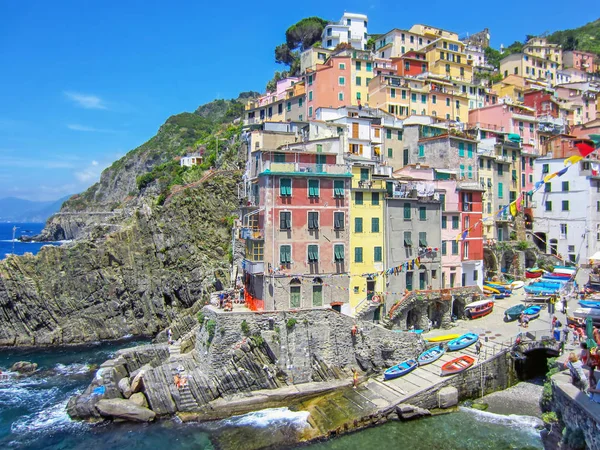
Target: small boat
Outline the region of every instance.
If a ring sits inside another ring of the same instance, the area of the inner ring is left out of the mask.
[[[484,292],[489,293],[496,294],[500,294],[500,292],[499,290],[486,285],[484,285],[483,288]]]
[[[489,314],[493,311],[494,302],[491,300],[481,300],[465,305],[465,315],[471,319],[479,318],[485,316]]]
[[[515,290],[523,288],[525,284],[523,281],[514,281],[511,285],[512,289]]]
[[[600,308],[600,301],[582,300],[581,300],[578,302],[581,307],[586,308],[596,308],[596,309]]]
[[[441,372],[441,376],[445,376],[455,374],[463,371],[472,366],[474,362],[474,358],[466,355],[463,355],[446,363],[442,367]]]
[[[474,333],[467,333],[453,340],[448,343],[448,351],[455,351],[463,349],[477,342],[479,338],[478,334]]]
[[[434,337],[432,337],[425,339],[429,342],[440,342],[449,341],[460,337],[462,335],[458,334],[447,334],[445,335],[438,336]]]
[[[428,364],[433,362],[440,358],[445,352],[445,350],[439,346],[435,346],[423,352],[417,359],[418,363],[420,366]]]
[[[527,316],[530,320],[539,317],[541,306],[537,305],[536,305],[526,308],[523,312],[523,314]]]
[[[397,378],[407,374],[416,368],[418,364],[414,359],[410,359],[402,362],[396,365],[385,370],[384,375],[384,380],[389,380]]]
[[[542,276],[543,274],[543,272],[533,272],[529,270],[528,269],[525,273],[526,278],[531,279],[538,278]]]
[[[494,295],[494,299],[504,299],[510,297],[510,294],[509,294],[503,293],[505,294],[498,294]]]
[[[527,309],[527,306],[520,304],[508,308],[505,312],[505,321],[507,322],[517,320],[525,309]]]
[[[573,267],[565,266],[555,266],[553,270],[554,275],[555,274],[568,274],[572,276],[577,272],[577,269]]]

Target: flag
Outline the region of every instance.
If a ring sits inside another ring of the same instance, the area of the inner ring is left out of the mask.
[[[524,195],[522,192],[521,194],[518,198],[516,202],[517,211],[521,211],[522,209],[524,197]]]
[[[560,171],[555,174],[559,177],[563,175],[568,171],[569,167],[566,167]]]
[[[583,159],[583,157],[579,155],[574,155],[570,157],[566,159],[565,158],[564,165],[567,166],[568,166],[576,163]]]
[[[593,141],[596,148],[596,149],[600,148],[600,134],[590,134],[589,136],[592,141]]]
[[[544,181],[539,181],[537,182],[536,182],[534,187],[535,191],[539,190],[544,183]]]
[[[467,238],[468,237],[469,229],[465,230],[462,234],[461,239],[463,240]]]
[[[580,153],[582,157],[585,157],[592,153],[595,150],[594,141],[586,140],[577,140],[576,142],[575,140],[575,145]]]
[[[556,171],[555,173],[549,174],[544,177],[544,183],[547,183],[552,179],[557,176],[557,175]]]
[[[516,201],[512,201],[514,202],[511,202],[509,206],[510,206],[510,212],[511,216],[516,217],[517,215],[517,210]]]

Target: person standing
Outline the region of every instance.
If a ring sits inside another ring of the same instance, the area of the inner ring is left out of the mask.
[[[475,346],[476,351],[476,355],[479,356],[481,352],[482,344],[480,340],[478,340]]]
[[[352,368],[353,374],[353,389],[356,389],[358,385],[359,377],[358,371],[354,368]]]
[[[172,345],[173,341],[172,336],[172,332],[171,328],[168,328],[166,333],[167,335],[168,344],[171,345]]]

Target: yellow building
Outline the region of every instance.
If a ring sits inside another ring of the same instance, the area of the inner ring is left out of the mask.
[[[374,165],[365,163],[354,163],[352,170],[353,177],[352,182],[350,212],[351,229],[350,238],[350,305],[352,313],[356,314],[368,307],[373,296],[385,291],[384,277],[375,277],[371,279],[362,275],[384,270],[384,198],[386,190],[385,180],[373,178]]]
[[[522,53],[515,53],[507,56],[500,61],[500,72],[505,78],[510,75],[518,75],[533,80],[540,80],[549,81],[555,85],[557,78],[557,71],[560,69],[562,61],[562,50],[559,44],[551,44],[547,42],[546,38],[540,38],[536,37],[531,39],[524,45]]]
[[[443,37],[436,40],[422,49],[426,54],[429,70],[433,74],[445,76],[456,79],[471,81],[473,72],[472,66],[469,61],[465,52],[465,44],[460,41]]]

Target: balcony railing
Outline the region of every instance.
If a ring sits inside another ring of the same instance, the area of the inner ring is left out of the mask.
[[[261,161],[258,169],[258,173],[296,173],[333,174],[338,175],[347,174],[351,174],[351,169],[348,165],[328,164],[314,164],[308,163],[286,162],[285,163],[266,161]]]

